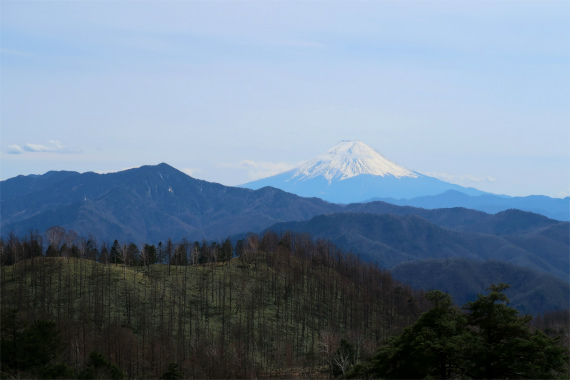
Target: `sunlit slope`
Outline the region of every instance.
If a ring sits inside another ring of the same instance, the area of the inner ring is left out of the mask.
[[[347,339],[358,348],[359,358],[371,357],[378,343],[415,320],[427,305],[419,305],[420,294],[393,280],[389,273],[344,254],[326,242],[316,244],[302,236],[287,235],[282,239],[269,235],[248,241],[249,250],[243,251],[241,257],[227,262],[191,266],[155,265],[135,267],[99,263],[77,258],[36,258],[1,267],[1,310],[18,309],[20,318],[30,321],[41,319],[55,321],[62,332],[67,349],[65,356],[82,363],[95,349],[133,377],[158,378],[165,372],[169,363],[177,363],[188,376],[198,378],[285,377],[328,376],[333,355],[341,339]]]

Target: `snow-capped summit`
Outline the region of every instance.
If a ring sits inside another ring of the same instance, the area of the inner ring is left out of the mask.
[[[405,177],[410,177],[414,178],[419,175],[389,160],[381,155],[378,151],[366,144],[360,141],[350,141],[346,140],[341,142],[326,152],[302,164],[290,180],[305,180],[319,176],[323,176],[328,180],[329,184],[335,179],[342,180],[363,174],[367,174],[381,176],[391,175],[398,178]]]
[[[375,149],[360,141],[343,141],[326,152],[302,164],[298,167],[289,171],[242,185],[247,188],[254,189],[270,186],[305,197],[317,197],[334,203],[350,203],[367,201],[373,198],[391,198],[400,199],[441,194],[449,190],[455,190],[470,195],[480,195],[485,193],[474,188],[466,188],[439,180],[408,169],[395,163],[384,157]]]

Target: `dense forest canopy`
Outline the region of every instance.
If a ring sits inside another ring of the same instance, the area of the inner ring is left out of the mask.
[[[507,379],[522,378],[545,379],[568,375],[568,348],[560,344],[560,337],[554,338],[547,337],[542,331],[530,329],[528,324],[532,318],[528,315],[521,316],[515,309],[508,307],[508,299],[503,292],[510,286],[503,283],[489,286],[487,295],[479,295],[476,301],[467,303],[463,308],[464,312],[453,305],[453,301],[449,295],[437,290],[430,291],[424,297],[432,303],[430,310],[422,314],[416,322],[382,346],[371,362],[354,368],[349,377],[404,379],[431,378]]]

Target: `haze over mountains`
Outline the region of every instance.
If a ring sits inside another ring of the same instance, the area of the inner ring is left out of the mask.
[[[326,152],[289,171],[241,185],[246,188],[257,189],[267,186],[278,188],[305,197],[317,197],[331,202],[345,204],[378,200],[400,205],[408,205],[425,208],[464,207],[494,213],[513,208],[539,213],[560,220],[570,220],[570,198],[559,199],[542,196],[512,197],[491,194],[472,188],[468,188],[442,181],[405,168],[391,161],[363,142],[357,141],[343,141]]]

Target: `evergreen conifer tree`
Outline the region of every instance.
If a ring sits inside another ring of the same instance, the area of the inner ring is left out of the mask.
[[[503,292],[510,286],[504,284],[489,286],[489,295],[478,295],[477,300],[467,303],[463,308],[467,313],[463,313],[453,305],[451,296],[439,291],[429,291],[425,296],[432,304],[432,308],[421,315],[417,322],[407,328],[399,335],[389,340],[378,352],[369,365],[357,366],[350,376],[354,377],[369,376],[394,379],[441,378],[505,379],[510,378],[534,378],[545,379],[568,375],[568,352],[560,343],[558,339],[550,338],[540,331],[531,331],[529,324],[532,317],[528,315],[520,316],[516,310],[508,306],[508,299]]]

